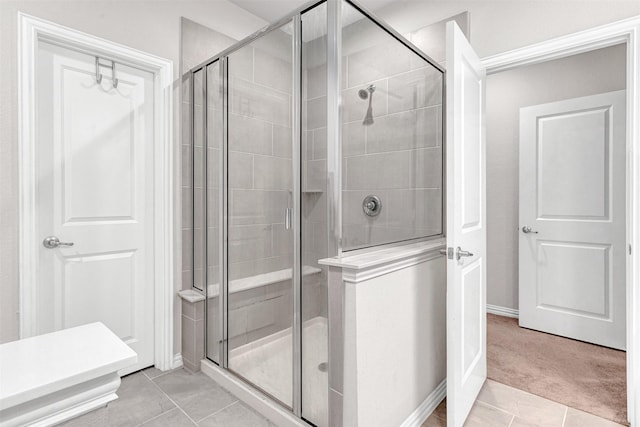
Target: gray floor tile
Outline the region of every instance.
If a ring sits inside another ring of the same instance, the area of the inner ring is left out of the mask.
[[[175,408],[145,423],[141,426],[148,427],[193,427],[197,425],[192,421],[179,409]]]
[[[238,402],[206,418],[197,424],[201,427],[269,427],[270,423],[264,418],[259,415],[240,402]]]
[[[153,366],[142,370],[142,373],[150,379],[154,379],[160,376],[165,375],[173,371],[161,371]]]
[[[480,401],[514,415],[514,416],[541,426],[557,427],[562,425],[566,410],[566,406],[532,394],[488,379],[480,392],[477,400]]]
[[[433,413],[434,414],[439,417],[443,419],[446,419],[447,411],[446,398],[442,400],[442,401],[436,408]]]
[[[110,427],[121,427],[136,426],[170,410],[176,406],[143,374],[140,372],[122,378],[122,383],[117,393],[119,398],[108,405],[107,410],[107,421],[106,425]]]
[[[190,373],[183,369],[159,377],[153,380],[156,384],[188,414],[191,418],[197,422],[208,416],[213,414],[239,400],[224,390],[208,377],[201,373]]]
[[[436,408],[432,413],[422,425],[421,427],[446,427],[446,399],[444,399]]]
[[[514,417],[510,426],[508,427],[539,427],[539,424],[538,424],[534,422],[523,419],[518,417]],[[562,426],[557,426],[560,427]]]
[[[513,415],[505,412],[501,410],[482,403],[483,402],[476,402],[470,412],[465,423],[465,427],[508,427],[513,419]]]
[[[564,424],[564,427],[581,427],[585,426],[594,427],[622,427],[621,425],[612,421],[572,408],[568,408]]]
[[[422,425],[421,427],[447,427],[446,418],[442,418],[440,417],[436,414],[432,414]]]

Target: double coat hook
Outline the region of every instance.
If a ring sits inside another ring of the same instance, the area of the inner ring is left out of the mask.
[[[101,84],[103,76],[101,72],[100,71],[100,66],[107,66],[100,63],[100,59],[97,55],[95,58],[95,64],[96,82],[97,84]],[[117,88],[118,84],[118,80],[116,77],[116,63],[112,59],[111,64],[112,78],[112,82],[113,88]]]

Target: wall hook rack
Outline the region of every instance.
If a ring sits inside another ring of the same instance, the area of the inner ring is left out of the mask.
[[[117,88],[119,82],[116,76],[116,65],[115,61],[111,60],[111,65],[105,65],[100,62],[100,57],[96,56],[95,59],[95,70],[96,76],[95,76],[97,84],[101,84],[103,75],[100,71],[100,67],[110,67],[112,72],[112,84],[113,88]]]

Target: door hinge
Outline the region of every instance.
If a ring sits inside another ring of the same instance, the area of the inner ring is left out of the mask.
[[[633,254],[632,253],[632,246],[630,243],[628,247],[629,255]]]

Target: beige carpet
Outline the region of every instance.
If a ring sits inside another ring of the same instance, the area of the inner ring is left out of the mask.
[[[616,350],[519,327],[517,319],[488,314],[487,337],[488,377],[496,381],[596,415],[628,426],[626,411],[626,352]]]

